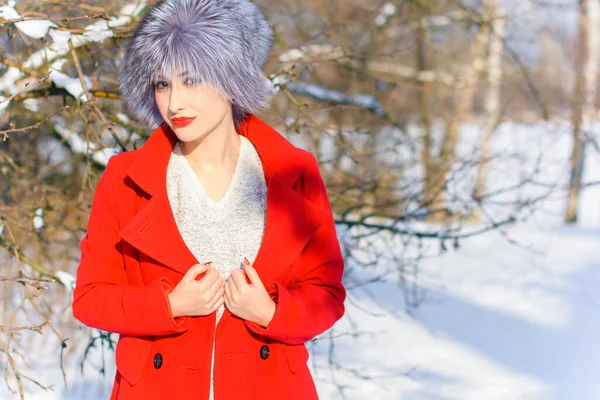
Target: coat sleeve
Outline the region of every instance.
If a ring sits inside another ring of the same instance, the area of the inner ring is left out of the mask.
[[[175,286],[166,278],[158,278],[145,286],[135,286],[128,282],[122,250],[114,191],[114,158],[119,156],[112,156],[96,187],[89,218],[87,233],[80,243],[81,257],[77,272],[76,285],[73,294],[73,316],[89,327],[130,336],[165,335],[186,331],[188,326],[188,317],[173,317],[167,295]]]
[[[275,281],[276,289],[271,295],[277,305],[273,319],[266,328],[257,323],[246,321],[247,328],[258,334],[291,345],[302,344],[324,332],[343,316],[346,292],[342,282],[344,263],[337,236],[331,207],[323,180],[315,157],[309,152],[310,161],[309,165],[302,175],[299,190],[310,201],[321,206],[327,211],[325,221],[305,247],[300,257],[300,268],[296,282],[287,288]]]

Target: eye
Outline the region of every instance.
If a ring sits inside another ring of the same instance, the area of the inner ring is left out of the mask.
[[[168,82],[162,80],[154,83],[155,90],[161,90],[169,86]]]
[[[199,78],[195,77],[189,77],[185,79],[183,83],[187,86],[193,86],[198,84],[201,82]]]

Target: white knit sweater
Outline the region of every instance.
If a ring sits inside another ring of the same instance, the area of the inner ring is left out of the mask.
[[[192,168],[183,155],[178,141],[174,146],[167,169],[167,193],[176,222],[183,240],[200,263],[212,261],[212,268],[218,271],[225,280],[235,268],[241,268],[245,256],[253,264],[261,243],[264,231],[266,212],[266,184],[261,161],[255,148],[247,138],[241,136],[241,146],[231,182],[223,197],[217,203],[209,197]],[[211,365],[210,399],[213,400],[213,380],[214,350],[213,346],[213,358]],[[217,323],[225,310],[223,305],[216,312]]]

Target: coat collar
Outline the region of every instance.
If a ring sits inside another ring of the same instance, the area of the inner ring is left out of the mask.
[[[248,138],[256,148],[262,162],[266,177],[270,178],[272,174],[276,174],[284,184],[291,186],[306,167],[309,160],[305,152],[295,147],[280,134],[257,116],[251,114],[238,128],[238,133]],[[164,189],[166,180],[166,168],[174,145],[177,139],[176,135],[164,121],[153,133],[143,146],[136,160],[128,169],[128,174],[138,186],[151,195]]]
[[[267,185],[267,210],[265,232],[254,265],[267,289],[273,289],[275,280],[281,276],[302,250],[324,220],[327,212],[322,207],[311,202],[292,187],[307,167],[310,160],[308,153],[295,147],[269,125],[254,115],[250,115],[238,129],[238,133],[248,138],[256,148],[262,163]],[[176,225],[166,190],[166,177],[167,167],[173,147],[177,139],[173,131],[164,122],[153,133],[141,149],[135,160],[128,169],[128,175],[135,184],[151,197],[120,231],[121,238],[154,260],[171,269],[184,273],[192,265],[205,260],[197,260],[185,244]]]

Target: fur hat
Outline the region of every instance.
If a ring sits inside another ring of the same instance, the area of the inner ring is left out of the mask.
[[[161,0],[148,9],[136,27],[128,44],[119,70],[120,88],[125,109],[133,117],[152,128],[164,122],[155,103],[153,83],[159,72],[169,78],[177,70],[185,71],[212,85],[227,98],[233,99],[233,118],[237,128],[247,114],[261,108],[267,108],[271,92],[269,82],[264,76],[263,68],[273,44],[273,32],[264,16],[255,4],[248,0]]]

